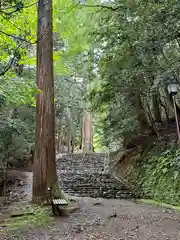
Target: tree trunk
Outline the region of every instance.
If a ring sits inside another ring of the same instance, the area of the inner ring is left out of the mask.
[[[55,150],[55,122],[54,99],[54,91],[53,68],[53,55],[52,20],[52,0],[39,0],[38,5],[38,31],[37,54],[37,85],[41,92],[37,95],[36,104],[36,137],[35,152],[33,170],[33,203],[40,203],[47,200],[48,188],[52,189],[56,183],[57,179],[56,171]]]
[[[137,90],[136,95],[136,103],[137,117],[139,124],[141,132],[142,131],[143,131],[149,128],[148,122],[147,121],[145,109],[144,110],[143,104],[141,98],[140,92],[141,91]]]
[[[89,112],[88,111],[85,115],[84,120],[84,131],[83,135],[84,134],[83,143],[84,147],[83,145],[83,152],[92,152],[92,144],[93,146],[92,139],[92,114]]]
[[[75,143],[75,138],[72,137],[71,142],[71,153],[74,153]]]
[[[160,98],[159,101],[161,106],[164,110],[164,112],[166,117],[167,123],[169,121],[169,117],[168,108],[166,101],[164,101],[164,104]]]
[[[161,117],[160,105],[158,104],[160,103],[159,99],[159,95],[156,91],[156,93],[153,93],[152,98],[153,108],[153,112],[154,118],[156,122],[162,122]]]
[[[80,138],[79,149],[82,150],[83,140],[83,127],[81,125],[80,134]]]
[[[69,129],[68,128],[67,141],[67,150],[69,154],[71,151],[71,133]]]
[[[158,131],[158,130],[154,121],[151,111],[149,104],[147,104],[148,113],[149,119],[150,124],[152,127],[153,132],[158,136],[159,136]]]
[[[61,140],[62,138],[61,133],[61,129],[60,132],[58,134],[58,153],[62,152],[61,151]]]
[[[62,133],[62,129],[61,126],[58,126],[57,131],[57,137],[56,150],[58,154],[61,150],[61,140],[62,136],[61,138]]]

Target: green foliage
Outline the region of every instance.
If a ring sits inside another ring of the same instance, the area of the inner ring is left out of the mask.
[[[180,190],[180,150],[178,145],[172,145],[174,146],[169,146],[168,150],[166,150],[160,154],[154,150],[154,153],[148,156],[144,159],[143,164],[140,169],[140,174],[138,182],[141,182],[142,186],[142,190],[144,194],[147,198],[150,198],[158,201],[167,203],[175,205],[180,205],[180,198],[179,194]]]
[[[15,214],[24,213],[24,215],[23,216],[15,217],[16,221],[15,222],[14,218],[6,218],[0,223],[0,227],[3,226],[3,233],[1,231],[1,234],[5,233],[14,233],[20,231],[25,230],[30,227],[32,228],[35,227],[43,227],[50,226],[53,222],[53,218],[52,218],[50,209],[46,207],[42,208],[43,207],[37,206],[27,205],[26,208],[22,207],[19,206],[18,210],[17,210],[11,214]],[[28,213],[32,213],[33,214],[28,214]]]
[[[106,7],[99,7],[100,14],[94,30],[93,52],[96,51],[94,62],[97,72],[95,81],[99,80],[99,86],[94,88],[91,92],[90,99],[94,108],[98,115],[102,110],[107,115],[103,117],[105,123],[102,127],[104,138],[108,139],[109,145],[113,140],[116,145],[120,139],[125,139],[128,134],[134,135],[138,132],[145,132],[154,125],[154,122],[164,120],[168,117],[173,117],[172,106],[172,101],[170,101],[167,91],[167,87],[168,83],[173,82],[180,83],[179,74],[179,60],[180,54],[178,18],[178,12],[180,8],[179,2],[175,1],[122,1],[116,0],[112,2],[104,3]],[[179,104],[179,93],[175,101]],[[105,106],[109,108],[104,111]],[[111,131],[111,137],[108,136]]]
[[[0,147],[1,151],[0,156],[0,162],[4,164],[8,161],[12,163],[17,161],[17,160],[23,158],[21,159],[26,158],[27,154],[29,154],[29,145],[34,142],[35,122],[35,112],[33,108],[31,107],[25,106],[21,106],[23,107],[16,108],[8,107],[1,109],[0,122]]]
[[[140,202],[147,204],[153,205],[159,207],[163,208],[172,209],[178,211],[180,211],[180,206],[175,206],[170,204],[162,203],[164,202],[159,202],[154,200],[146,199],[141,199]]]
[[[72,138],[78,140],[79,140],[81,132],[82,122],[83,112],[86,105],[84,100],[85,84],[82,79],[78,79],[68,76],[65,77],[61,76],[57,76],[55,80],[55,93],[56,99],[57,99],[55,104],[56,106],[56,120],[57,118],[56,124],[57,132],[61,133],[61,135],[64,135],[64,138]]]
[[[33,44],[36,40],[36,30],[37,20],[36,2],[32,3],[32,1],[27,0],[22,2],[20,1],[3,1],[0,11],[0,48],[1,52],[0,57],[0,93],[4,100],[1,104],[0,111],[0,147],[1,151],[0,156],[0,163],[4,165],[7,161],[13,164],[26,157],[29,152],[29,144],[34,143],[35,121],[35,110],[33,106],[35,106],[35,97],[38,92],[35,82],[35,69],[30,67],[30,60],[28,63],[27,59],[32,58],[32,53],[35,52]]]
[[[92,8],[84,7],[74,1],[53,1],[53,17],[54,51],[53,57],[54,61],[55,79],[56,111],[56,115],[57,131],[65,135],[70,134],[74,139],[77,134],[79,141],[81,132],[83,112],[86,107],[86,102],[84,98],[89,79],[89,74],[87,73],[88,65],[88,60],[87,53],[90,46],[91,34],[89,34],[92,30],[97,17],[94,13],[96,13],[96,9]],[[24,0],[21,9],[16,9],[17,2],[13,6],[8,2],[5,4],[9,7],[6,12],[0,11],[1,28],[0,35],[1,38],[0,43],[1,52],[0,57],[0,79],[1,83],[0,92],[6,99],[6,106],[11,108],[30,105],[35,107],[35,96],[38,92],[35,83],[35,77],[36,53],[35,49],[37,26],[37,7],[36,1],[33,3],[28,0]],[[26,125],[26,129],[31,129],[34,134],[34,124],[32,125]],[[19,119],[19,127],[23,129],[23,122]],[[18,10],[11,14],[11,10]],[[12,133],[10,138],[15,136]],[[78,82],[79,78],[83,82]],[[9,123],[9,119],[6,121]],[[19,141],[22,143],[22,139]]]
[[[34,79],[30,79],[25,77],[19,77],[7,76],[1,79],[1,84],[0,91],[2,95],[6,98],[6,105],[13,105],[18,107],[19,106],[27,104],[30,105],[35,106],[35,97],[38,92],[37,88],[36,87]]]

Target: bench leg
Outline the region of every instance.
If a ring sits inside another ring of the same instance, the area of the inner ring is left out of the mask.
[[[59,205],[54,205],[52,202],[51,206],[52,204],[52,211],[55,217],[56,216],[61,216],[61,211],[58,206]]]

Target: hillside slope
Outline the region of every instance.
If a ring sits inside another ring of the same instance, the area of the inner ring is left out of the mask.
[[[138,191],[143,198],[148,198],[176,205],[180,205],[180,146],[177,142],[177,138],[175,121],[172,120],[169,124],[161,124],[158,130],[159,135],[155,137],[152,133],[142,136],[138,136],[128,145],[133,147],[127,147],[124,151],[120,151],[116,157],[115,162],[112,169],[116,175],[122,177],[130,182],[134,186],[134,191]]]

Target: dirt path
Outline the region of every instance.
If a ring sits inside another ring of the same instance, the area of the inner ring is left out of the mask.
[[[47,240],[91,240],[95,239],[102,240],[130,240],[134,239],[143,240],[180,240],[180,213],[159,208],[143,204],[139,204],[129,201],[108,199],[110,200],[102,199],[78,198],[80,209],[67,217],[57,217],[52,227],[44,229],[31,229],[31,231],[23,231],[17,232],[10,236],[4,236],[0,234],[0,239],[6,239]],[[18,176],[25,184],[24,186],[18,187],[20,195],[27,189],[24,195],[28,198],[30,197],[31,187],[31,176],[29,174],[20,172]]]
[[[91,240],[95,239],[104,240],[130,240],[134,239],[143,240],[180,240],[180,214],[162,209],[142,204],[137,204],[132,202],[120,200],[113,200],[95,199],[97,200],[83,198],[79,200],[80,202],[81,209],[67,217],[56,218],[54,226],[48,229],[35,229],[30,232],[22,232],[17,234],[17,238],[11,236],[10,238],[0,238],[1,239],[9,239],[46,240]],[[117,216],[113,217],[113,212],[116,212]],[[100,205],[93,205],[96,203],[100,203]]]

